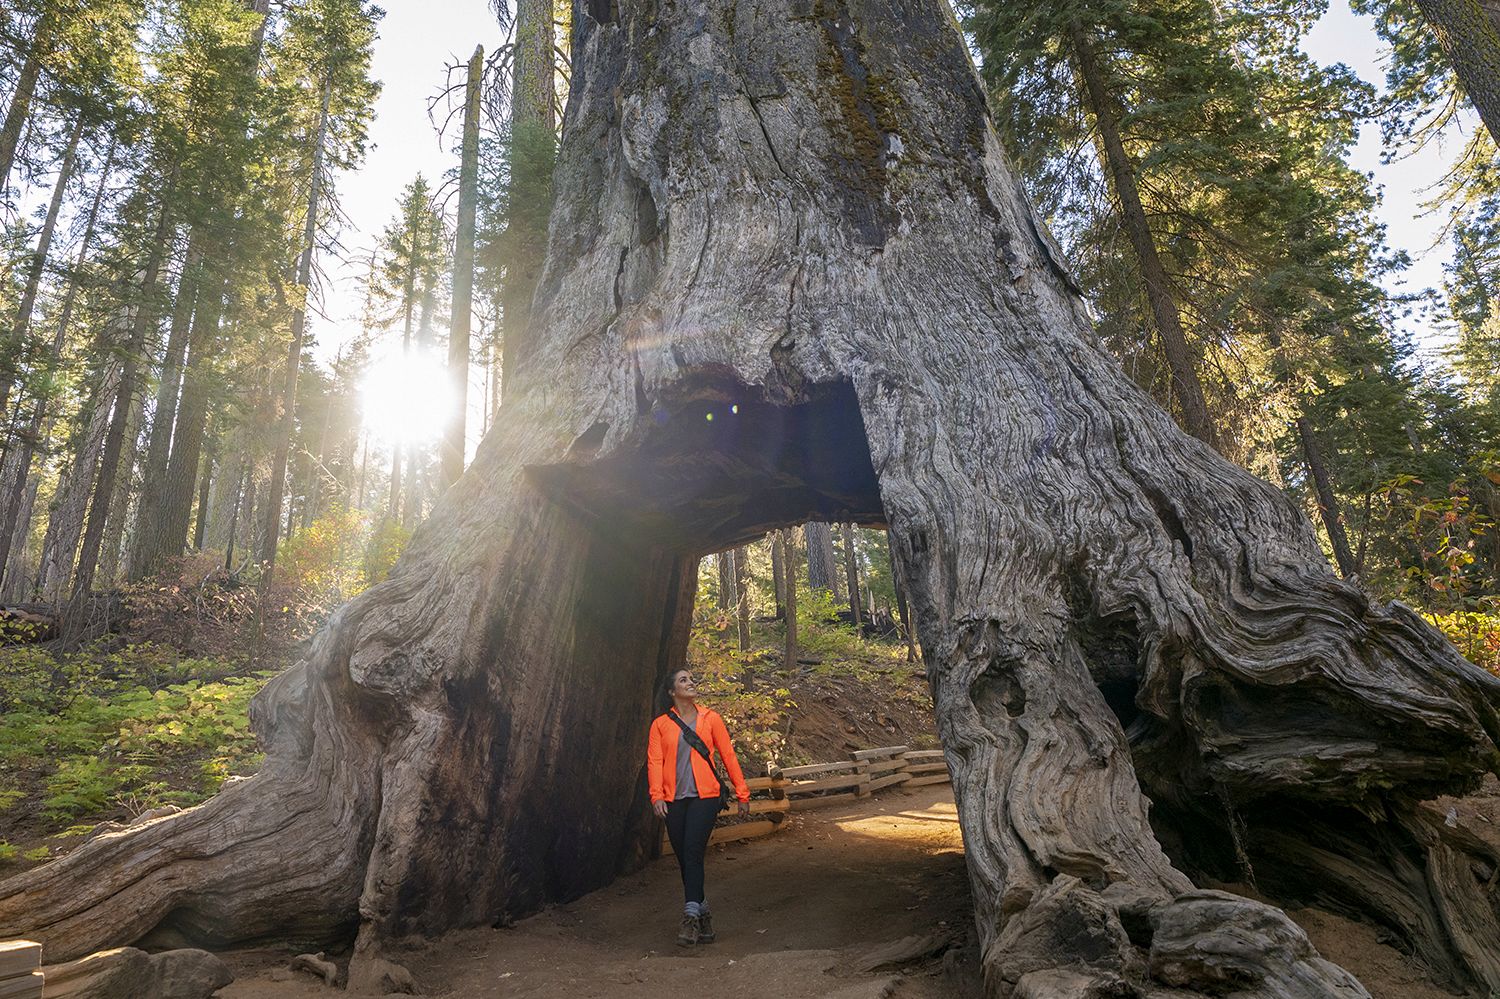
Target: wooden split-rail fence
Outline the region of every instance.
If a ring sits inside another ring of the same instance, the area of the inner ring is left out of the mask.
[[[20,940],[0,941],[0,999],[41,999],[43,992],[43,974],[41,970],[41,945],[32,941]]]
[[[951,781],[951,777],[942,750],[912,750],[905,745],[855,751],[849,760],[782,768],[770,767],[770,775],[746,779],[751,793],[750,814],[764,818],[716,825],[709,844],[730,842],[766,836],[776,831],[794,809],[798,811],[858,799],[893,786],[912,787]],[[673,852],[664,832],[662,842],[663,856]],[[738,814],[733,810],[725,814],[732,817]]]

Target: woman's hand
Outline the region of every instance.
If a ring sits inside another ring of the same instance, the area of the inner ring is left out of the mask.
[[[747,818],[750,814],[750,806],[748,802],[744,801],[740,801],[738,804],[738,813],[741,818]]]
[[[666,818],[668,810],[668,804],[664,801],[658,801],[653,803],[653,811],[658,818]]]

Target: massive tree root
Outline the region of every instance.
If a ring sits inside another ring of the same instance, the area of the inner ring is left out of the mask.
[[[141,938],[219,943],[276,935],[343,941],[359,926],[352,980],[380,979],[387,939],[510,918],[599,886],[648,855],[653,834],[641,768],[652,685],[684,658],[696,558],[778,525],[814,518],[889,524],[917,621],[959,805],[989,988],[997,996],[1216,994],[1294,998],[1365,995],[1273,906],[1195,887],[1192,877],[1250,877],[1274,895],[1327,902],[1381,921],[1455,984],[1498,987],[1492,856],[1424,813],[1422,799],[1469,788],[1497,763],[1496,680],[1463,660],[1413,613],[1372,603],[1330,573],[1305,520],[1282,496],[1181,433],[1094,343],[1084,309],[1000,154],[961,38],[938,0],[702,0],[683,4],[587,5],[556,182],[558,192],[534,342],[520,347],[504,410],[469,471],[419,531],[391,579],[341,609],[305,661],[256,701],[256,722],[269,744],[266,772],[190,812],[97,839],[57,862],[0,885],[0,935],[40,934],[52,961]]]

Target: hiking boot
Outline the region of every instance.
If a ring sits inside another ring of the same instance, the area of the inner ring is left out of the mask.
[[[700,939],[700,917],[684,915],[676,941],[679,946],[691,946],[697,944]]]
[[[714,941],[716,936],[712,926],[710,913],[704,911],[699,918],[699,922],[697,943],[710,943]]]

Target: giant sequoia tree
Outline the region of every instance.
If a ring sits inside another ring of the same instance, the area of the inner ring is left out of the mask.
[[[1468,663],[1408,609],[1378,605],[1330,571],[1305,520],[1282,495],[1181,432],[1094,342],[1085,312],[1002,156],[960,34],[938,0],[703,0],[682,8],[589,3],[581,25],[547,256],[519,381],[471,465],[422,526],[390,579],[341,608],[300,665],[272,682],[254,706],[268,754],[263,771],[195,809],[96,837],[67,857],[0,884],[0,935],[36,934],[54,960],[141,938],[219,944],[269,936],[356,940],[351,981],[378,981],[390,937],[514,917],[598,886],[643,857],[655,838],[641,767],[652,684],[684,659],[698,556],[806,520],[890,526],[901,584],[915,612],[961,818],[989,989],[996,995],[1142,994],[1364,996],[1353,977],[1323,960],[1277,908],[1193,885],[1194,876],[1255,873],[1262,887],[1367,913],[1458,984],[1500,987],[1500,936],[1486,886],[1500,859],[1422,808],[1424,797],[1468,788],[1500,764],[1497,680]]]

